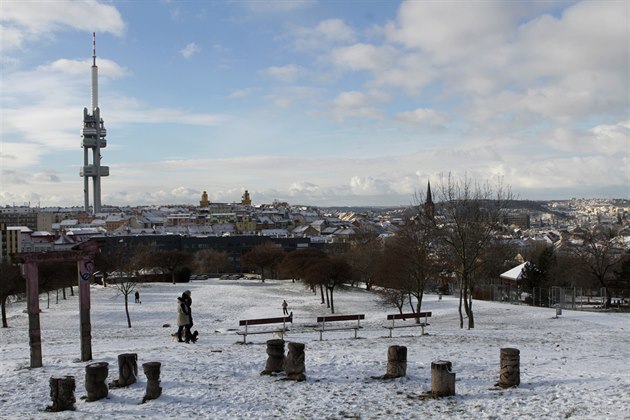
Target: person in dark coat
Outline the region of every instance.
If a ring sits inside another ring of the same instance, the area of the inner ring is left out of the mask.
[[[289,315],[288,309],[288,305],[286,301],[287,300],[283,300],[282,307],[283,311],[283,315]]]
[[[140,298],[140,296],[139,291],[135,291],[135,303],[141,303]]]
[[[192,317],[191,308],[192,300],[190,296],[191,292],[188,290],[182,294],[182,296],[177,298],[178,304],[178,308],[177,321],[178,327],[177,336],[178,342],[189,342],[191,337]],[[184,334],[184,338],[183,340],[182,334]]]

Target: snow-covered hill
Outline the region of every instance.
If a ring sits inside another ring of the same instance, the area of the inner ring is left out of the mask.
[[[141,366],[137,383],[127,388],[110,389],[109,398],[89,403],[79,397],[86,395],[84,380],[86,362],[80,362],[78,297],[72,297],[46,308],[45,294],[41,301],[43,368],[29,369],[28,320],[23,303],[12,304],[8,312],[10,329],[0,329],[0,418],[199,418],[417,418],[630,418],[630,315],[566,311],[556,320],[555,310],[475,301],[476,328],[471,331],[459,329],[456,298],[427,295],[422,309],[433,312],[425,337],[417,327],[394,330],[394,338],[387,338],[385,315],[397,311],[382,307],[373,293],[357,289],[336,292],[335,303],[337,314],[365,313],[366,319],[356,341],[352,331],[326,332],[323,342],[312,328],[317,316],[329,313],[318,297],[298,283],[287,281],[225,280],[212,279],[184,284],[146,284],[140,289],[142,304],[131,304],[132,329],[127,328],[123,299],[113,288],[92,287],[92,345],[94,361],[109,361],[108,383],[118,377],[117,356],[122,353],[138,353],[138,365],[151,361],[162,362],[162,397],[140,405],[147,384]],[[305,344],[306,382],[284,381],[281,376],[261,376],[267,357],[265,343],[272,335],[248,336],[248,345],[238,344],[241,339],[236,333],[239,319],[282,316],[281,300],[286,299],[295,319],[286,340]],[[192,291],[195,327],[201,334],[197,344],[176,343],[170,336],[175,327],[163,328],[163,324],[175,325],[176,299],[186,288]],[[42,413],[50,403],[49,380],[51,376],[75,375],[77,403],[75,412]],[[431,361],[450,360],[457,376],[455,397],[422,400],[418,395],[431,389]],[[501,347],[515,347],[521,350],[521,386],[515,389],[493,390],[499,374],[499,352]],[[386,381],[371,379],[386,372],[387,350],[390,345],[408,346],[407,377]]]

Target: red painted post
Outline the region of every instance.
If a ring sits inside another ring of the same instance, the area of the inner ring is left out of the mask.
[[[24,264],[24,268],[26,279],[27,303],[27,308],[29,323],[30,366],[31,368],[42,367],[42,356],[41,339],[39,298],[38,275],[38,268],[36,262],[30,261]]]

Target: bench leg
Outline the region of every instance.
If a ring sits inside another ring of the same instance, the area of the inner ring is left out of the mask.
[[[424,325],[421,325],[421,335],[425,335],[424,330]]]

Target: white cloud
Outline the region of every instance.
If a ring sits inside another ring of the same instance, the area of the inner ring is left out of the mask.
[[[360,43],[350,46],[336,48],[331,52],[330,57],[333,64],[339,68],[356,71],[366,70],[367,71],[374,71],[386,69],[394,62],[399,53],[393,48],[388,46],[378,47],[373,45]]]
[[[305,70],[301,67],[293,64],[282,66],[273,66],[263,70],[263,74],[267,75],[267,76],[282,82],[287,83],[291,83],[295,82],[300,75]]]
[[[255,13],[261,14],[284,13],[290,12],[312,6],[316,4],[316,0],[295,0],[273,1],[247,0],[235,2],[238,4],[242,4]]]
[[[438,112],[433,109],[423,108],[419,108],[414,110],[410,111],[403,112],[396,115],[396,119],[400,121],[414,125],[419,125],[440,126],[446,122],[446,118],[442,113]]]
[[[381,104],[390,101],[391,97],[388,93],[381,91],[370,91],[366,93],[357,91],[348,91],[342,92],[335,97],[332,103],[331,113],[336,120],[341,121],[348,117],[366,117],[375,119],[379,119],[383,118],[383,113],[373,105]]]
[[[33,42],[45,37],[49,37],[54,32],[69,28],[91,32],[108,32],[118,36],[122,35],[125,29],[125,24],[116,7],[93,0],[78,1],[64,0],[54,1],[3,1],[0,17],[2,24],[2,50],[5,51],[24,47],[27,42]]]
[[[56,73],[73,76],[86,76],[88,70],[92,64],[92,59],[81,60],[59,59],[50,63],[43,65],[37,67],[36,71]],[[129,71],[115,62],[109,59],[97,58],[96,63],[98,67],[99,79],[102,77],[107,78],[120,78],[129,75]]]
[[[294,29],[292,35],[294,38],[293,44],[296,49],[301,50],[321,50],[329,48],[334,45],[354,42],[357,36],[355,31],[342,20],[337,18],[320,21],[315,27],[301,27]]]
[[[245,88],[243,89],[235,90],[228,95],[228,98],[233,99],[242,98],[250,96],[254,91],[254,89],[250,88]]]
[[[512,33],[520,6],[511,3],[482,1],[454,2],[405,1],[400,6],[396,21],[386,25],[385,30],[386,35],[391,42],[399,43],[410,49],[419,49],[429,54],[435,63],[443,63],[466,56],[473,57],[483,50],[509,39]]]
[[[201,51],[201,49],[196,43],[192,42],[186,45],[183,49],[179,51],[182,56],[186,59],[188,59]]]

